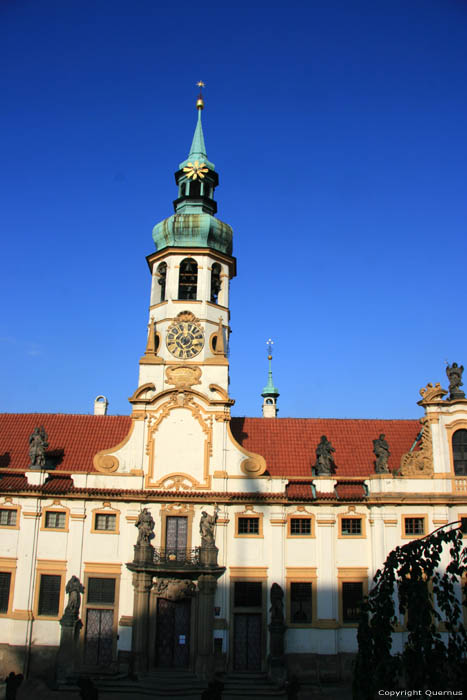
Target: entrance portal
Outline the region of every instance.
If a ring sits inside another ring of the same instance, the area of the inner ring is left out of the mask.
[[[262,615],[258,613],[234,613],[234,669],[237,671],[261,671],[261,635]]]
[[[176,601],[158,597],[157,604],[156,645],[156,666],[186,668],[189,664],[190,625],[191,599],[184,599]]]

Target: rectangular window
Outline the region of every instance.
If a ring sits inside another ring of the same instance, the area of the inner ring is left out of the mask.
[[[424,535],[425,533],[425,521],[424,517],[406,517],[404,521],[405,525],[405,535],[411,536]]]
[[[342,582],[342,615],[344,623],[355,623],[359,621],[360,611],[360,606],[363,596],[363,582]]]
[[[66,519],[66,513],[62,512],[47,511],[45,515],[45,528],[49,529],[65,529]]]
[[[11,527],[15,527],[17,520],[17,509],[0,509],[0,526]]]
[[[311,518],[290,518],[290,535],[303,536],[311,536]]]
[[[312,623],[312,582],[292,582],[290,586],[290,612],[291,622],[296,624],[303,623]]]
[[[95,516],[95,530],[104,531],[116,531],[116,514],[111,514],[97,513]]]
[[[259,535],[259,517],[238,517],[238,535]]]
[[[262,586],[261,582],[244,581],[242,582],[235,582],[234,587],[234,607],[261,607],[262,603]]]
[[[41,574],[40,579],[40,584],[38,610],[38,615],[50,616],[54,616],[58,615],[60,602],[61,576],[59,575],[51,575]]]
[[[10,594],[11,576],[11,572],[0,572],[0,613],[4,614],[8,612],[9,598]]]
[[[115,601],[115,578],[105,578],[89,577],[87,583],[87,604],[95,604],[112,605]]]
[[[462,533],[464,536],[467,535],[467,517],[462,517],[461,520],[461,529]]]
[[[362,518],[341,518],[341,536],[360,536],[362,533]]]

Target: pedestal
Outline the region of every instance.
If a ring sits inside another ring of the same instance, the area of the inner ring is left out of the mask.
[[[213,629],[214,623],[214,600],[217,584],[217,580],[215,576],[202,574],[198,580],[198,626],[197,655],[195,665],[196,674],[204,679],[208,679],[213,675],[214,665]],[[208,549],[218,549],[216,548],[205,548]],[[217,559],[217,550],[216,552],[216,561]],[[201,548],[200,555],[203,550]]]
[[[269,635],[270,651],[268,659],[268,676],[276,683],[281,686],[286,682],[286,668],[284,652],[284,642],[286,627],[284,623],[278,621],[276,622],[271,622],[269,626]]]
[[[61,628],[60,643],[56,665],[56,672],[57,682],[61,683],[65,682],[67,678],[77,672],[79,665],[79,637],[80,631],[83,626],[81,620],[74,616],[70,616],[64,615],[60,621]]]
[[[206,567],[217,567],[218,551],[220,550],[214,545],[212,546],[201,546],[199,551],[200,561],[201,566]]]
[[[150,601],[150,592],[152,587],[153,575],[143,572],[137,572],[133,574],[134,598],[132,636],[132,649],[135,661],[135,670],[145,671],[148,669],[149,649],[149,623]],[[135,545],[135,562],[136,560],[136,551],[137,547]]]

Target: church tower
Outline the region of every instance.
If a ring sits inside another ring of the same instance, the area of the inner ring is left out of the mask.
[[[268,370],[268,381],[261,394],[263,398],[262,412],[263,418],[273,418],[277,417],[278,410],[277,405],[277,400],[280,395],[278,389],[274,386],[272,374],[272,348],[273,342],[270,338],[267,342],[268,350],[268,361],[269,365]]]
[[[166,388],[167,380],[183,373],[183,369],[195,365],[202,370],[197,390],[208,395],[210,385],[215,385],[228,392],[229,285],[230,279],[235,276],[235,260],[232,256],[232,228],[215,217],[217,206],[214,196],[219,180],[214,164],[208,159],[202,125],[203,96],[200,92],[196,103],[198,118],[190,150],[186,159],[180,163],[175,175],[178,195],[174,202],[174,214],[160,222],[152,229],[156,252],[147,257],[152,277],[147,344],[145,353],[140,362],[139,386],[152,383],[158,393]]]

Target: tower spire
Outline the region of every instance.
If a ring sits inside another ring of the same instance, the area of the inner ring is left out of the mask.
[[[267,343],[268,355],[268,381],[261,394],[264,400],[262,405],[263,417],[276,417],[278,412],[277,405],[277,399],[280,395],[278,389],[274,386],[272,374],[272,347],[273,343],[272,339],[268,339]]]
[[[189,167],[198,163],[197,168],[201,164],[214,171],[215,167],[214,164],[208,161],[203,131],[201,114],[204,108],[204,97],[201,89],[205,87],[204,81],[198,81],[197,85],[200,89],[200,90],[196,103],[196,107],[198,114],[198,118],[189,153],[186,160],[182,163],[180,163],[180,169]]]

